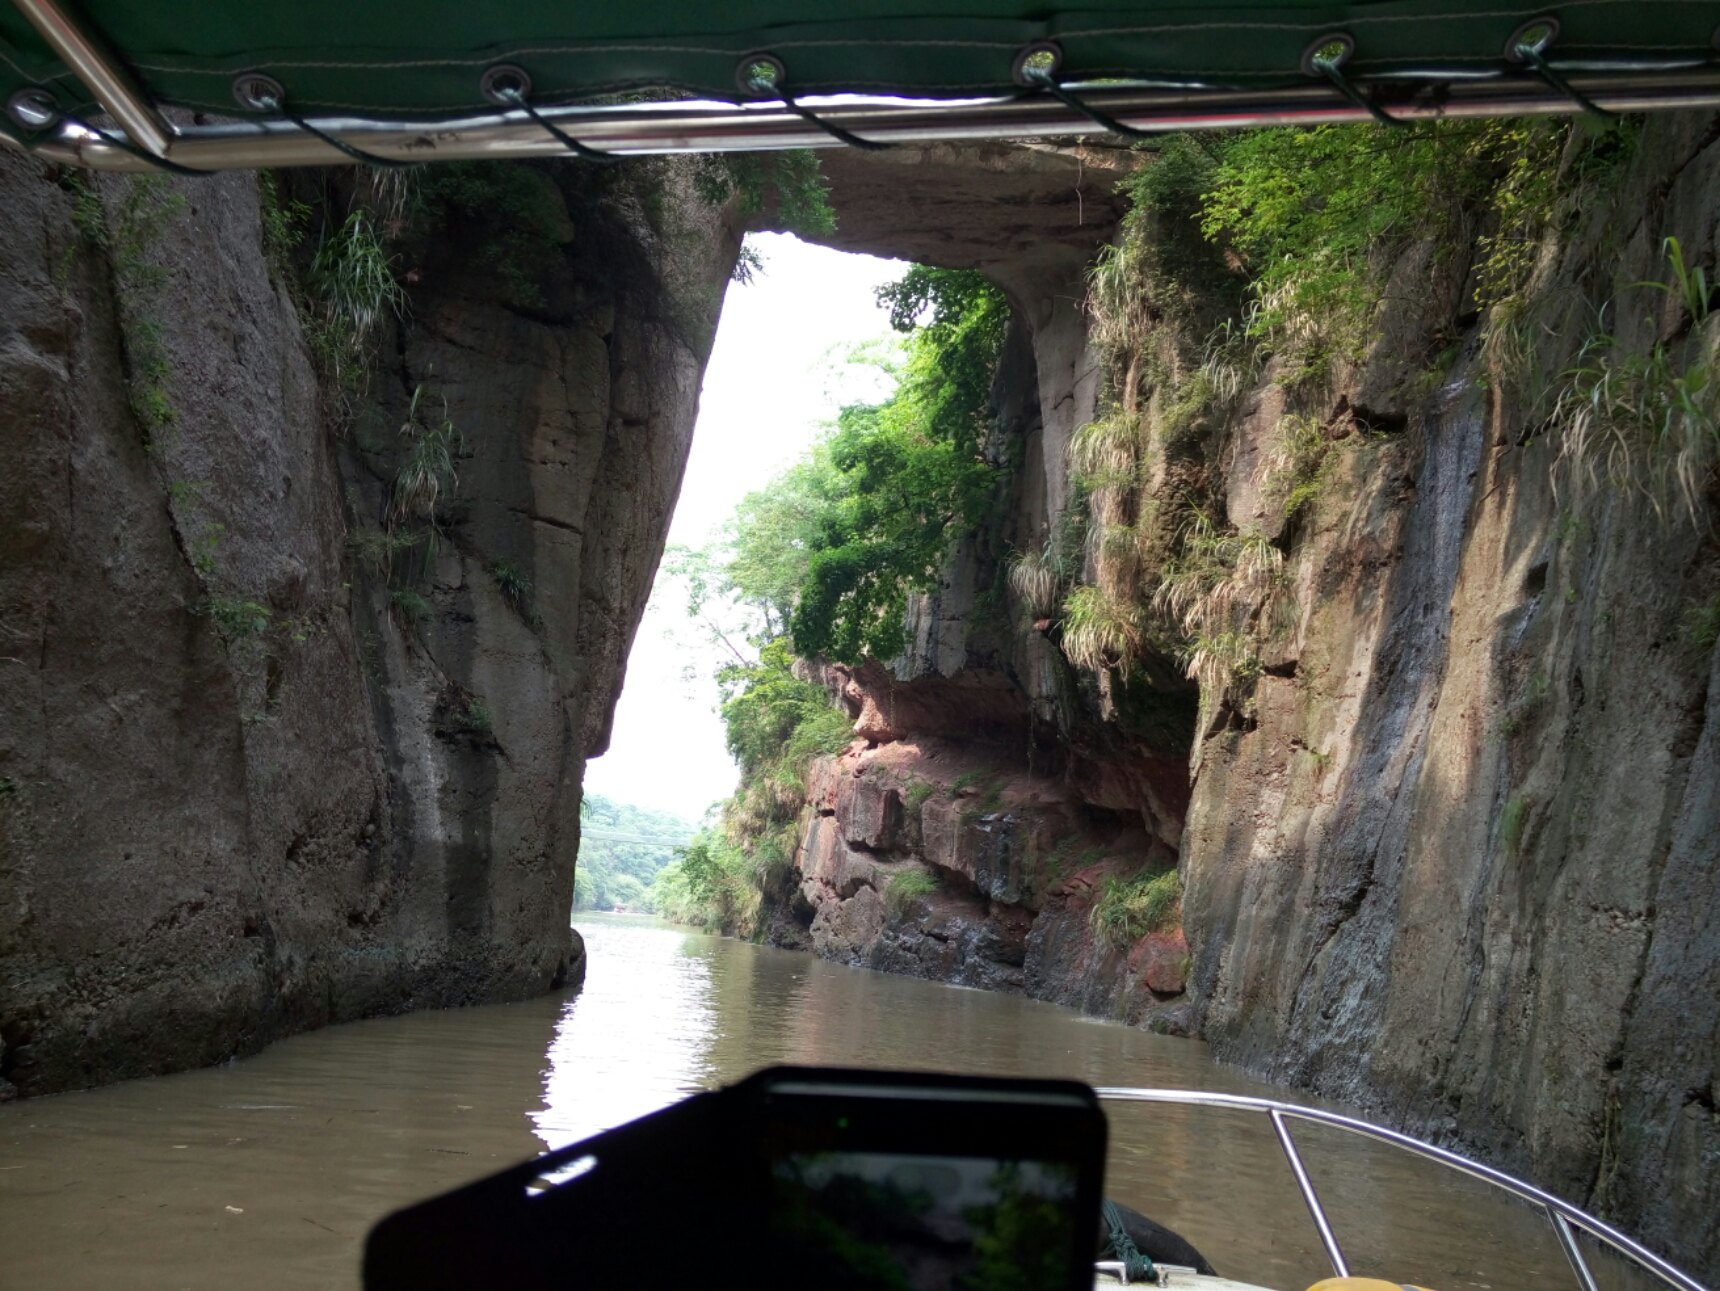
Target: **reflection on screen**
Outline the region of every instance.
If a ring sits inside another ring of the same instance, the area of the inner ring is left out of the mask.
[[[802,1269],[808,1284],[821,1287],[934,1291],[1056,1291],[1067,1286],[1077,1174],[1073,1165],[1051,1162],[853,1152],[787,1155],[773,1163],[775,1194],[771,1225],[777,1257]]]

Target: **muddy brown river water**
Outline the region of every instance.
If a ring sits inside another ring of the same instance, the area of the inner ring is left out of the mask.
[[[854,1064],[1077,1078],[1098,1085],[1161,1086],[1283,1095],[1211,1061],[1203,1045],[1091,1020],[1047,1004],[859,970],[623,916],[581,917],[591,968],[582,992],[515,1005],[424,1013],[341,1026],[292,1039],[232,1065],[0,1107],[0,1287],[354,1287],[367,1227],[388,1210],[651,1111],[774,1062]],[[1330,1273],[1265,1118],[1209,1109],[1112,1105],[1108,1193],[1182,1231],[1227,1275],[1291,1291]],[[1486,1187],[1335,1131],[1309,1127],[1298,1138],[1355,1272],[1451,1291],[1568,1287],[1575,1284],[1543,1219]],[[1611,1264],[1601,1271],[1606,1288],[1647,1285]]]

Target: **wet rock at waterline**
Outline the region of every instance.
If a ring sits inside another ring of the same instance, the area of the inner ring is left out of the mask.
[[[935,736],[914,736],[816,761],[809,772],[804,824],[788,886],[765,911],[767,937],[779,944],[809,949],[825,958],[969,986],[1032,995],[1113,1017],[1171,1027],[1168,1003],[1183,995],[1188,955],[1178,932],[1152,933],[1134,945],[1094,924],[1092,909],[1107,881],[1138,879],[1145,858],[1157,854],[1139,824],[1074,800],[1055,776],[998,769],[1008,750],[980,748]]]

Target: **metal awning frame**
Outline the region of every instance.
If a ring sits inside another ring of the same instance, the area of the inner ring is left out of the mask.
[[[53,117],[26,138],[0,133],[0,139],[60,164],[98,170],[142,172],[160,168],[212,171],[352,163],[338,143],[388,162],[564,157],[570,150],[544,123],[589,149],[618,156],[839,147],[844,142],[818,122],[881,145],[1105,135],[1107,126],[1044,91],[979,99],[941,100],[839,96],[800,100],[816,119],[772,103],[739,104],[689,100],[496,111],[444,120],[386,121],[347,117],[284,120],[172,121],[139,91],[116,61],[53,0],[13,0],[111,118],[112,127]],[[1400,121],[1581,113],[1587,109],[1580,99],[1528,72],[1491,74],[1430,68],[1362,81],[1354,99],[1320,79],[1292,88],[1249,90],[1203,85],[1096,84],[1064,86],[1084,104],[1138,132],[1366,122],[1375,116],[1361,97]],[[1561,66],[1559,80],[1598,107],[1616,113],[1720,107],[1720,66],[1708,62]],[[29,115],[25,89],[8,106],[17,126]]]
[[[121,108],[108,105],[116,123],[129,116],[160,128],[96,132],[80,123],[62,122],[30,146],[30,152],[57,163],[97,170],[148,172],[159,158],[185,168],[210,170],[351,164],[353,157],[291,121],[242,121],[174,126],[141,101]],[[779,106],[672,100],[664,103],[541,109],[538,115],[589,148],[618,156],[843,147],[842,141]],[[801,99],[827,123],[878,143],[897,144],[1107,135],[1107,128],[1049,96],[1026,95],[976,100]],[[1156,132],[1368,122],[1371,114],[1328,86],[1315,85],[1270,91],[1094,87],[1082,100],[1135,130]],[[385,160],[410,162],[567,156],[567,147],[524,111],[500,111],[450,120],[386,122],[347,117],[312,118],[316,130]],[[1372,83],[1372,98],[1394,117],[1406,121],[1582,113],[1583,107],[1531,76],[1513,75],[1483,80],[1398,80]],[[1703,67],[1668,71],[1571,75],[1570,84],[1600,107],[1617,114],[1720,107],[1720,69]]]

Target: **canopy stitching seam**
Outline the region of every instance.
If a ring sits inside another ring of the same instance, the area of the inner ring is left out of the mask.
[[[1082,66],[1076,70],[1077,77],[1173,73],[1183,76],[1224,76],[1238,78],[1280,77],[1288,75],[1292,69],[1192,68],[1169,64],[1151,65],[1132,64],[1107,67]],[[399,64],[263,62],[224,68],[199,68],[138,64],[140,70],[191,76],[230,76],[245,70],[391,70],[408,66]],[[864,86],[939,89],[1002,89],[1005,79],[969,82],[930,82],[906,77],[887,80],[851,79],[838,82],[807,82],[821,91],[839,92],[843,87]],[[1568,43],[1560,45],[1564,52],[1581,50],[1599,53],[1623,51],[1665,54],[1696,53],[1709,58],[1712,49],[1708,44]],[[595,86],[632,87],[661,86],[703,91],[712,87],[658,78],[594,82],[583,88],[592,93]],[[1406,54],[1353,59],[1350,66],[1381,68],[1418,65],[1425,56]],[[1498,54],[1440,54],[1441,62],[1505,66],[1505,60]],[[498,58],[463,62],[419,63],[415,67],[487,66]],[[68,80],[70,73],[63,73],[47,80]],[[369,104],[331,104],[327,106],[365,107]],[[1440,69],[1429,68],[1428,75],[1436,78]],[[494,106],[475,101],[463,106]],[[721,92],[724,98],[733,92],[725,86]]]

